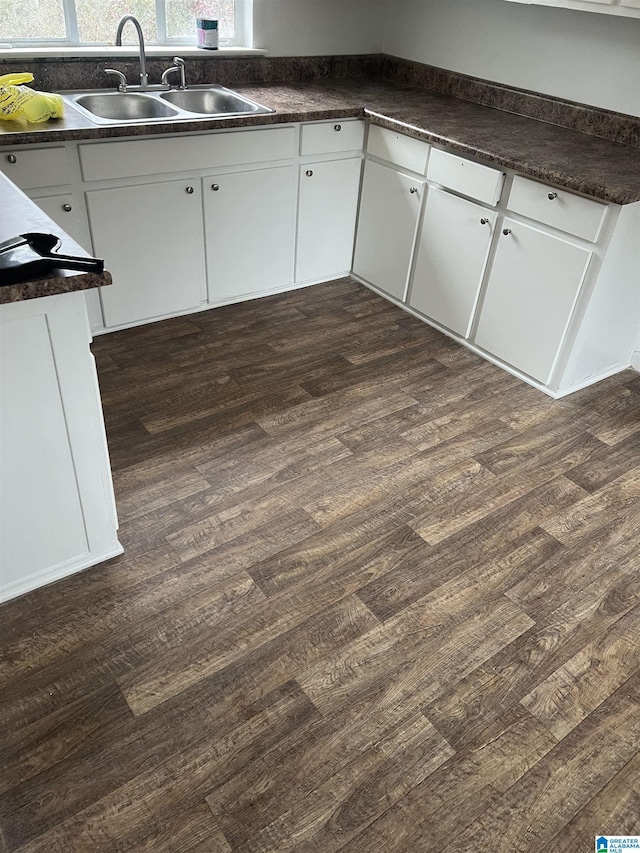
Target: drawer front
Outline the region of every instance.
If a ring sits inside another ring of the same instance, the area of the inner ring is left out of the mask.
[[[598,238],[607,209],[607,205],[575,195],[566,190],[548,186],[520,176],[515,176],[508,203],[509,210],[595,243]]]
[[[5,150],[0,158],[0,168],[16,185],[23,189],[64,185],[70,182],[67,159],[66,149],[62,146],[54,148]]]
[[[367,152],[375,156],[422,175],[426,173],[427,162],[429,157],[429,150],[430,146],[426,143],[408,136],[372,124],[370,128],[367,146]]]
[[[364,121],[358,120],[352,121],[335,121],[307,124],[303,124],[301,128],[300,155],[310,155],[336,153],[344,151],[362,150],[364,138]]]
[[[429,180],[474,199],[490,205],[496,205],[499,201],[505,176],[501,171],[476,163],[465,158],[436,149],[434,149],[431,154],[427,176]]]
[[[179,135],[170,138],[150,140],[131,140],[92,144],[84,144],[79,146],[83,178],[88,181],[197,170],[270,161],[292,159],[294,152],[295,131],[293,127],[287,127],[222,133],[214,133],[190,137]]]

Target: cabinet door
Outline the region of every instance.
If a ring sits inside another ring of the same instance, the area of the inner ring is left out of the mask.
[[[287,286],[291,281],[293,234],[294,171],[292,166],[280,167],[212,176],[203,180],[205,220],[205,232],[209,301],[214,303],[229,302],[249,295]]]
[[[425,315],[462,336],[468,336],[486,264],[496,213],[476,204],[432,187],[428,195],[423,223],[418,240],[416,262],[409,300],[411,306]]]
[[[589,251],[561,239],[528,226],[506,219],[503,226],[506,233],[500,234],[498,248],[482,307],[475,341],[479,346],[543,383],[548,383],[568,325],[591,255]]]
[[[361,158],[310,164],[300,167],[300,178],[296,259],[296,282],[327,279],[348,273],[351,268],[361,169]]]
[[[174,314],[199,306],[204,296],[204,272],[201,198],[192,178],[158,183],[89,191],[86,196],[95,254],[105,259],[105,267],[112,273],[113,285],[100,290],[106,327],[125,325]]]
[[[42,210],[68,234],[83,247],[88,246],[85,231],[82,226],[77,203],[75,203],[71,192],[53,196],[41,196],[34,194],[29,195]]]
[[[365,167],[361,199],[354,262],[354,273],[400,300],[404,300],[424,182],[410,177],[396,170],[369,160]]]

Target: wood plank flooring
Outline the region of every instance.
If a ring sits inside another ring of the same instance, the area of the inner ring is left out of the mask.
[[[1,606],[0,735],[0,851],[34,853],[125,851],[164,853],[367,853],[592,851],[595,834],[640,834],[640,377],[629,371],[556,403],[349,280],[102,336],[95,344],[125,555]]]

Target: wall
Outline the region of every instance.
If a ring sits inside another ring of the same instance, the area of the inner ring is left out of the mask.
[[[385,6],[384,0],[254,0],[254,47],[267,48],[272,56],[327,55],[380,53],[382,46]]]
[[[640,115],[640,20],[593,13],[511,3],[500,0],[388,0],[383,49],[386,53],[507,84],[634,115]]]

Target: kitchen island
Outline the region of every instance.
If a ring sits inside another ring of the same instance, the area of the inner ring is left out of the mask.
[[[122,550],[117,537],[117,518],[95,364],[89,346],[91,339],[83,291],[112,284],[110,275],[55,270],[42,278],[0,287],[0,602],[119,554]],[[0,175],[0,242],[27,232],[53,233],[61,238],[61,253],[86,256],[86,252],[5,177]]]

